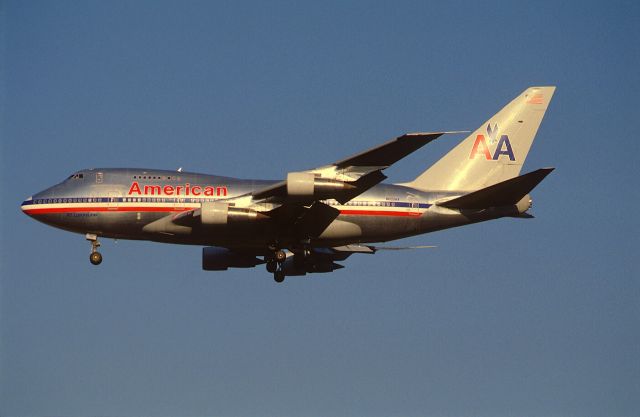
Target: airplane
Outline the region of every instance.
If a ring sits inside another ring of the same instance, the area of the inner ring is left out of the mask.
[[[217,272],[231,268],[251,268],[264,264],[277,283],[283,282],[285,277],[330,272],[345,267],[339,263],[354,254],[372,254],[384,248],[373,244],[504,217],[532,218],[528,211],[533,203],[529,193],[555,168],[543,168],[519,175],[554,91],[554,86],[528,88],[463,140],[443,157],[412,181],[398,184],[384,184],[386,168],[445,134],[456,132],[408,133],[361,153],[315,169],[288,173],[282,181],[251,180],[170,170],[122,168],[86,169],[75,172],[63,181],[26,199],[21,206],[23,213],[50,226],[81,234],[91,243],[90,262],[95,265],[102,263],[99,238],[127,239],[202,246],[202,269]]]

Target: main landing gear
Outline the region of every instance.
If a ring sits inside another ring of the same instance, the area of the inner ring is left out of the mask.
[[[89,257],[91,264],[95,265],[99,265],[102,261],[102,257],[101,253],[96,250],[101,245],[97,238],[97,235],[93,234],[86,234],[86,240],[90,241],[92,246],[90,257]]]
[[[268,260],[266,266],[267,271],[274,274],[274,280],[278,283],[282,283],[285,278],[285,273],[283,267],[285,261],[287,257],[286,252],[280,249],[274,251],[273,257]]]

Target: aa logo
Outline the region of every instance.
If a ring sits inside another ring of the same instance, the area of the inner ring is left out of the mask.
[[[508,135],[501,135],[498,140],[498,126],[496,123],[492,129],[490,122],[487,126],[487,135],[489,140],[482,134],[477,135],[476,139],[472,148],[469,159],[474,159],[479,155],[487,160],[498,160],[501,155],[509,156],[508,157],[510,161],[515,161],[515,158],[512,147],[510,143]],[[493,152],[490,151],[490,145],[492,149],[495,144]]]

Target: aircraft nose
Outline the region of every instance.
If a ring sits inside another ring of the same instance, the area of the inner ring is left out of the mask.
[[[31,196],[30,196],[22,202],[21,207],[22,210],[25,214],[30,215],[29,210],[31,207],[33,201],[33,197]]]

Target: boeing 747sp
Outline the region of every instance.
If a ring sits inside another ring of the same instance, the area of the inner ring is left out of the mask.
[[[75,172],[62,182],[32,196],[22,203],[24,213],[48,225],[84,235],[91,243],[90,262],[96,265],[102,263],[98,238],[130,239],[203,246],[202,269],[216,271],[231,268],[248,268],[263,264],[279,283],[286,277],[331,271],[344,267],[337,263],[356,253],[375,253],[379,248],[372,244],[503,217],[532,217],[526,212],[531,206],[530,193],[554,168],[543,168],[521,175],[519,174],[556,87],[530,87],[482,125],[442,158],[411,182],[400,184],[385,184],[383,170],[447,132],[409,133],[366,151],[325,166],[300,172],[289,172],[283,181],[249,180],[177,171],[125,168],[86,169]]]

